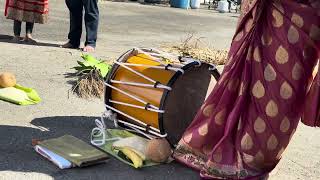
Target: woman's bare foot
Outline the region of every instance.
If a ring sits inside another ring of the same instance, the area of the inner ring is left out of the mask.
[[[89,45],[86,45],[83,49],[84,52],[94,52],[95,50],[95,48]]]
[[[10,40],[14,43],[19,43],[21,39],[21,37],[19,36],[15,36]]]
[[[23,41],[29,44],[37,44],[37,41],[33,39],[31,34],[26,34],[26,35]]]

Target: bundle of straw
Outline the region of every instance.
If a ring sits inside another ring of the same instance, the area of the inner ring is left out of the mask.
[[[185,40],[178,44],[172,45],[167,44],[162,46],[162,49],[171,53],[176,53],[182,56],[186,56],[206,62],[215,64],[220,65],[221,65],[225,64],[227,60],[228,52],[227,50],[221,50],[209,47],[207,44],[202,42],[200,38],[195,38],[194,35],[189,35]]]
[[[78,61],[78,66],[72,68],[76,70],[77,70],[76,77],[77,75],[78,79],[72,88],[72,92],[77,94],[79,97],[88,99],[89,98],[101,98],[103,97],[104,89],[104,79],[107,75],[111,68],[111,65],[107,64],[104,62],[96,59],[92,56],[88,55],[82,55],[81,57],[83,58],[84,62]]]

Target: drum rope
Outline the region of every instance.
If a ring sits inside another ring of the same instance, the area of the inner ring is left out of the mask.
[[[145,105],[149,104],[148,103],[141,99],[122,90],[111,85],[107,83],[105,83],[105,85],[115,90],[120,92],[121,93],[126,95],[144,104]],[[159,108],[153,105],[150,105],[150,108],[151,106],[154,110],[155,109],[159,110]]]
[[[161,110],[157,107],[147,102],[140,97],[129,93],[110,84],[111,83],[146,87],[164,89],[168,90],[172,90],[172,88],[161,83],[141,73],[130,67],[143,67],[150,68],[167,70],[184,73],[184,66],[191,63],[196,66],[201,66],[201,61],[192,58],[186,57],[179,57],[180,64],[173,64],[174,62],[170,60],[174,56],[169,57],[168,55],[163,52],[153,49],[135,48],[131,51],[120,57],[115,63],[121,67],[141,77],[150,82],[150,84],[135,82],[128,82],[116,80],[109,80],[110,83],[105,83],[106,86],[123,94],[145,105],[144,106],[108,99],[106,100],[113,104],[117,104],[140,109],[144,109],[150,111],[160,113],[165,113],[165,111]],[[107,111],[102,115],[101,120],[96,119],[96,123],[97,127],[92,130],[92,136],[91,143],[95,145],[100,145],[108,141],[115,140],[111,138],[108,139],[109,135],[105,125],[104,120],[105,119],[113,121],[115,128],[119,127],[119,124],[127,130],[129,131],[138,133],[150,139],[157,137],[161,137],[163,138],[167,137],[167,134],[161,134],[160,130],[136,118],[131,116],[126,113],[111,106],[107,104],[105,104]],[[126,59],[133,56],[135,56],[159,63],[159,66],[142,64],[132,64],[127,62]],[[116,116],[117,114],[121,115],[131,120],[130,122],[122,120],[117,119]],[[95,140],[94,138],[98,136],[103,139]],[[143,53],[148,56],[137,56]],[[215,70],[215,65],[211,70]],[[197,64],[193,63],[196,62]]]
[[[126,117],[130,119],[143,126],[147,126],[149,125],[145,123],[125,113],[112,107],[108,105],[105,105],[107,109],[109,109]],[[160,137],[166,137],[166,134],[162,135],[164,134],[159,134],[160,132],[160,130],[152,126],[150,126],[150,130],[149,133],[153,134]],[[130,125],[134,126],[134,124],[122,121],[122,122],[120,120],[118,121],[126,125],[127,125],[131,124]],[[139,129],[142,128],[142,130],[146,130],[147,129],[139,126]]]
[[[153,83],[156,83],[156,81],[146,76],[141,73],[136,71],[131,68],[128,67],[122,63],[118,62],[115,62],[115,63],[124,68],[141,77]],[[168,86],[166,86],[162,84],[159,86],[159,87],[169,90],[169,91],[173,89],[172,88]]]
[[[184,70],[180,68],[174,67],[172,66],[174,65],[168,64],[164,66],[155,66],[149,65],[139,64],[123,63],[122,63],[123,65],[137,67],[145,67],[149,68],[160,69],[171,70],[176,72],[180,71],[183,75],[184,71]]]
[[[120,126],[118,124],[119,122],[128,127],[131,128],[131,129],[124,128],[127,130],[131,130],[133,129],[134,132],[137,132],[147,137],[149,137],[152,133],[155,136],[164,138],[168,135],[166,134],[160,134],[156,132],[154,132],[155,130],[159,132],[160,132],[159,130],[154,128],[155,127],[150,126],[148,131],[146,127],[148,126],[148,125],[128,115],[126,116],[126,114],[113,108],[109,106],[109,111],[115,111],[115,112],[123,115],[131,119],[135,121],[136,121],[144,126],[146,126],[145,128],[122,120],[114,119],[113,120],[114,124],[116,128]],[[149,136],[147,136],[145,132],[146,132],[150,133],[148,134]],[[108,108],[108,105],[105,106]]]
[[[136,108],[143,109],[150,111],[156,112],[159,113],[164,113],[165,111],[163,110],[155,109],[150,106],[152,104],[148,103],[144,106],[140,106],[128,103],[117,101],[116,101],[109,99],[109,103],[110,102],[114,104],[118,104],[122,105]]]
[[[173,59],[174,59],[178,56],[174,56],[166,52],[158,50],[159,49],[151,48],[152,49],[146,48],[135,48],[135,49],[144,53],[154,58],[153,60],[160,63],[160,64],[165,65],[161,62],[164,62],[159,58],[170,59],[168,60]],[[179,66],[183,67],[183,65],[177,64]],[[151,51],[152,52],[147,52],[147,51]],[[155,53],[152,53],[153,52]]]
[[[105,119],[109,118],[112,119],[115,114],[113,115],[111,112],[111,114],[106,111],[101,115],[100,120],[99,119],[95,119],[95,121],[96,127],[92,129],[91,134],[91,141],[90,139],[91,144],[95,145],[96,146],[100,146],[104,145],[106,141],[114,141],[122,139],[120,138],[107,138],[107,136],[110,137],[112,137],[111,136],[107,130],[106,127],[104,119],[107,118]],[[101,137],[100,138],[102,139],[95,139],[97,138]]]
[[[114,126],[117,128],[119,127],[118,122],[119,122],[124,124],[128,122],[125,122],[116,118],[116,114],[114,112],[113,114],[111,110],[107,110],[101,115],[100,120],[98,119],[95,120],[96,127],[92,129],[91,134],[91,141],[90,139],[91,144],[97,146],[101,146],[105,144],[106,142],[111,141],[116,141],[121,139],[123,139],[119,137],[111,138],[112,136],[108,130],[106,125],[105,123],[105,119],[108,120],[112,121],[114,122]],[[129,125],[131,129],[125,128],[124,129],[131,132],[135,132],[140,134],[148,138],[149,139],[154,139],[155,137],[146,133],[141,130],[143,130],[142,127],[137,126],[128,124],[128,127]]]
[[[139,52],[139,51],[151,57],[152,59],[150,60],[152,60],[161,64],[161,65],[165,65],[161,59],[157,58],[156,57],[151,55],[150,53],[145,50],[147,49],[133,48],[136,50]],[[151,51],[152,51],[152,49],[148,49]]]
[[[117,84],[131,85],[134,86],[149,87],[153,87],[156,88],[161,89],[165,89],[169,90],[170,89],[166,88],[168,86],[165,86],[156,82],[157,83],[151,84],[140,83],[134,82],[130,82],[122,81],[112,80],[109,82]],[[156,87],[155,86],[156,84]]]

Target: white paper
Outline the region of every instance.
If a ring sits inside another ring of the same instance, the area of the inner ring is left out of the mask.
[[[37,144],[34,148],[37,153],[38,153],[47,159],[52,162],[61,169],[65,169],[73,167],[71,162],[60,156],[45,148],[38,145]]]

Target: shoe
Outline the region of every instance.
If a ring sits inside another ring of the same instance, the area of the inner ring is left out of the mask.
[[[73,45],[69,42],[66,43],[60,46],[62,48],[76,49],[80,48],[79,47],[78,45],[78,47]]]

